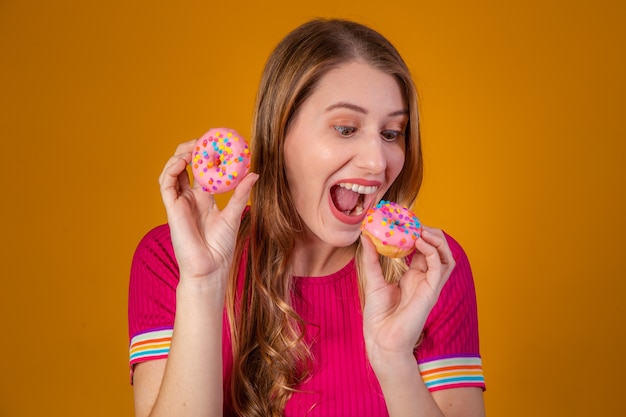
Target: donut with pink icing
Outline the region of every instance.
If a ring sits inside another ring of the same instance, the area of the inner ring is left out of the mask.
[[[197,140],[192,155],[191,168],[195,180],[201,185],[203,190],[213,194],[223,193],[234,189],[248,171],[250,167],[250,154],[249,147],[245,139],[234,130],[227,128],[213,128]]]
[[[362,233],[370,238],[375,245],[379,254],[394,258],[407,256],[413,251],[415,243],[421,232],[421,225],[417,216],[408,209],[394,202],[382,200],[373,208],[369,209],[361,225],[361,229]]]

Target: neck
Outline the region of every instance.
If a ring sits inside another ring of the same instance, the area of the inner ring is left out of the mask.
[[[298,241],[294,249],[294,275],[312,277],[329,275],[336,272],[346,265],[355,255],[356,246],[354,244],[346,247],[334,247],[319,241],[314,242],[308,241]]]

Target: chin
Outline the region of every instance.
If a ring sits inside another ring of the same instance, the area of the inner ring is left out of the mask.
[[[344,233],[338,232],[334,234],[329,239],[325,240],[331,245],[338,248],[343,248],[348,247],[354,244],[358,240],[360,235],[360,231],[358,230],[353,233]]]

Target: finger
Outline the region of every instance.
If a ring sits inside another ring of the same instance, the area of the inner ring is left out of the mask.
[[[170,201],[178,196],[182,187],[189,186],[189,179],[184,177],[186,174],[186,167],[189,162],[191,157],[191,153],[185,153],[171,157],[168,161],[159,178],[159,181],[162,195],[165,200]]]
[[[424,232],[422,232],[422,236],[416,240],[415,247],[419,253],[416,264],[414,268],[413,268],[413,262],[410,269],[417,269],[421,272],[437,271],[441,271],[441,259],[437,248],[423,238]]]
[[[197,140],[198,139],[194,139],[189,141],[179,144],[176,149],[173,156],[169,159],[159,177],[159,183],[162,184],[164,177],[165,172],[172,166],[177,166],[178,168],[180,162],[178,161],[181,157],[186,160],[184,168],[191,162],[192,153],[194,145]]]
[[[445,235],[444,235],[442,230],[437,228],[430,227],[423,225],[422,226],[422,231],[428,241],[435,241],[439,242],[441,241],[445,241]]]
[[[442,230],[428,227],[424,227],[422,231],[422,238],[436,248],[440,258],[441,264],[445,267],[454,267],[455,261],[451,251],[450,247],[446,238]]]
[[[437,233],[431,230],[423,230],[422,235],[416,242],[416,248],[419,252],[418,257],[418,263],[414,266],[412,263],[410,269],[417,272],[424,273],[426,282],[431,289],[437,293],[439,292],[447,280],[454,266],[454,261],[444,236]]]
[[[378,254],[375,246],[369,237],[362,234],[360,238],[361,242],[363,255],[362,258],[363,272],[365,277],[364,284],[364,291],[366,296],[377,289],[386,285],[383,275]]]
[[[193,152],[196,141],[197,143],[197,138],[182,143],[177,146],[175,153],[176,154],[190,153]]]
[[[252,188],[260,176],[256,173],[250,172],[245,176],[237,186],[223,211],[223,215],[227,220],[233,224],[237,224],[240,222],[241,216],[248,202]]]
[[[170,171],[173,166],[177,166],[176,170],[181,171],[186,168],[187,164],[191,161],[191,152],[182,152],[180,153],[176,153],[168,159],[168,160],[164,165],[164,167],[160,174],[159,179],[159,183],[162,184],[165,176],[166,171]],[[184,160],[182,167],[178,166],[180,158]]]
[[[180,174],[179,173],[177,181],[178,191],[179,195],[186,192],[192,188],[192,183],[191,179],[192,177],[191,173],[187,169],[189,165],[187,164]]]

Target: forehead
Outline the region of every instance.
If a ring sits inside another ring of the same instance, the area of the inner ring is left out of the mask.
[[[312,93],[319,100],[346,100],[366,103],[405,108],[406,102],[400,83],[395,77],[369,64],[358,61],[353,61],[331,69],[322,76]]]

